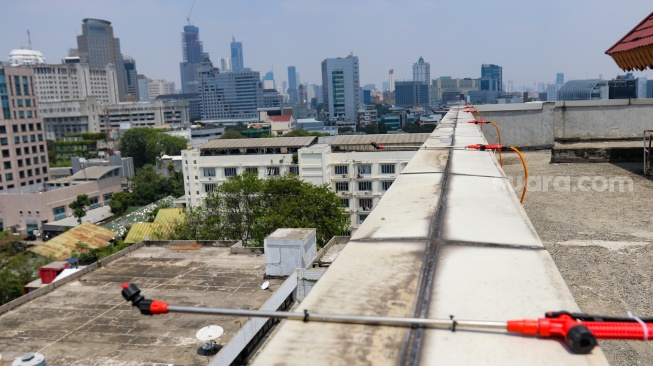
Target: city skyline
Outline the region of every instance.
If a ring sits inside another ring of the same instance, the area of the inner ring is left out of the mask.
[[[454,1],[366,1],[353,2],[317,0],[258,1],[219,4],[205,0],[187,1],[153,0],[130,2],[119,0],[109,3],[62,0],[55,4],[44,0],[3,3],[3,12],[13,15],[0,24],[0,60],[7,61],[10,50],[28,47],[27,30],[31,32],[32,48],[44,53],[48,63],[57,64],[67,55],[68,48],[74,48],[83,18],[97,18],[111,21],[115,37],[120,39],[122,53],[134,57],[139,73],[149,78],[173,81],[180,90],[179,64],[182,60],[180,37],[189,15],[191,23],[199,28],[205,52],[209,53],[212,61],[230,57],[230,45],[233,37],[242,44],[246,67],[263,74],[273,67],[279,71],[294,65],[302,74],[302,83],[321,84],[321,62],[327,58],[345,57],[351,53],[359,58],[361,85],[373,83],[379,88],[391,69],[395,69],[395,81],[412,80],[412,65],[421,56],[431,64],[431,80],[443,76],[479,78],[482,64],[502,65],[504,84],[510,80],[517,91],[524,86],[533,88],[536,83],[555,83],[556,73],[563,72],[566,80],[602,77],[607,80],[624,73],[604,52],[653,10],[647,1],[631,0],[625,4],[608,1],[580,0],[572,3],[556,0],[544,4],[509,0],[490,3],[479,0],[469,0],[464,8]],[[634,74],[653,78],[651,70]],[[277,72],[278,84],[285,80],[284,72]],[[374,26],[376,24],[394,24],[391,28]]]

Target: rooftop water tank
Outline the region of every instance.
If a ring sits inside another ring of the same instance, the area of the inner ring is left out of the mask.
[[[18,357],[12,362],[12,366],[46,366],[45,356],[39,353],[25,353],[22,357]]]

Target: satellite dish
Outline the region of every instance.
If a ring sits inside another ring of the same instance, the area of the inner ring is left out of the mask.
[[[197,354],[203,356],[212,356],[218,353],[222,346],[215,343],[215,339],[219,338],[224,332],[224,330],[222,327],[215,325],[210,325],[200,329],[196,334],[196,338],[201,341],[206,342],[206,344],[198,348]]]
[[[200,329],[196,334],[196,338],[201,341],[206,342],[214,340],[220,337],[224,333],[224,329],[222,327],[215,325],[210,325]]]
[[[269,281],[265,281],[261,286],[261,289],[264,290],[268,289],[270,284]]]

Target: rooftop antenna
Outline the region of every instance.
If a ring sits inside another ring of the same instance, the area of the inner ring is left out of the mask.
[[[188,23],[188,25],[192,25],[190,19],[190,17],[192,13],[194,6],[195,1],[193,1],[192,5],[188,14],[186,18]]]
[[[29,28],[27,31],[28,41],[29,48],[30,50],[32,49],[31,36]]]

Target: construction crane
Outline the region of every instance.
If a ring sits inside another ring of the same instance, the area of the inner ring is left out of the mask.
[[[186,18],[189,26],[190,25],[191,25],[190,17],[192,13],[194,6],[195,1],[193,1],[192,5],[188,14]]]

